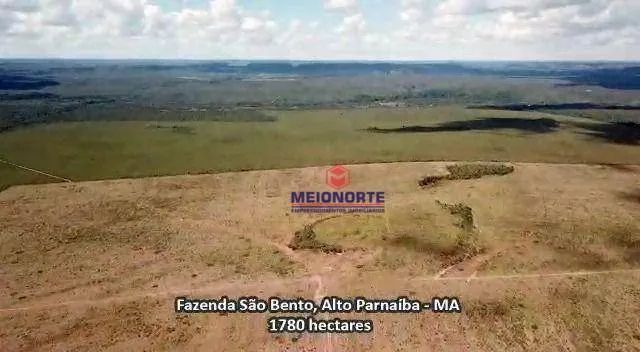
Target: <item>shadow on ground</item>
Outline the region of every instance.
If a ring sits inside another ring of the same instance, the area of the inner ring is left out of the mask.
[[[575,123],[574,125],[582,129],[587,130],[583,134],[608,142],[619,144],[634,145],[640,145],[640,124],[632,122],[613,122],[609,123]]]
[[[480,119],[455,121],[447,122],[438,125],[430,126],[423,126],[417,125],[394,128],[386,128],[370,127],[365,130],[374,133],[422,133],[445,132],[476,131],[505,130],[516,130],[531,133],[548,133],[556,131],[560,126],[559,122],[550,118],[529,119],[523,118],[482,118]],[[581,133],[606,142],[631,145],[640,145],[640,124],[632,122],[589,123],[580,122],[575,122],[570,125],[586,131]]]
[[[398,128],[384,128],[370,127],[366,131],[377,133],[418,133],[441,132],[474,131],[511,129],[534,133],[547,133],[555,131],[560,126],[556,120],[548,118],[533,119],[517,118],[483,118],[479,119],[448,122],[433,126],[405,126]]]
[[[640,188],[635,190],[627,192],[621,192],[620,195],[621,198],[627,201],[638,203],[640,203]]]
[[[637,172],[636,169],[629,165],[615,164],[601,164],[604,166],[621,172],[630,173],[635,173]]]

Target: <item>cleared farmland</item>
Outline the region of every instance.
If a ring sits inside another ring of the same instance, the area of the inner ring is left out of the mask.
[[[349,351],[415,349],[423,348],[461,350],[553,350],[565,345],[571,350],[636,350],[640,345],[637,333],[640,292],[638,199],[640,167],[632,165],[604,166],[510,163],[514,172],[469,179],[451,179],[426,188],[418,185],[426,176],[447,174],[450,162],[350,165],[353,189],[383,189],[387,194],[387,212],[382,215],[349,215],[323,220],[324,216],[289,213],[289,192],[301,189],[323,189],[325,167],[13,187],[0,194],[1,239],[0,304],[0,341],[10,349],[28,350],[87,349],[119,350],[132,348],[209,350],[213,343],[224,351],[263,349],[269,351],[323,349]],[[463,301],[462,315],[371,315],[376,327],[373,334],[365,336],[315,335],[271,335],[266,332],[265,315],[180,315],[172,310],[175,295],[217,296],[242,295],[309,297],[320,295],[388,297],[403,294],[427,300],[434,295],[458,295]],[[341,254],[288,247],[296,232],[313,222],[317,241],[343,247]]]

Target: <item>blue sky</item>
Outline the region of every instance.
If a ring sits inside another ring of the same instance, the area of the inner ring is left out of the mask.
[[[640,60],[640,0],[301,0],[0,0],[0,57],[144,58],[243,59],[485,60]]]
[[[279,19],[286,20],[300,19],[303,20],[317,20],[316,16],[324,12],[323,4],[321,0],[315,1],[275,0],[237,0],[239,6],[250,11],[260,11],[267,10],[273,13],[277,13]],[[209,0],[157,0],[156,2],[159,6],[168,11],[177,11],[186,8],[206,9],[209,5]]]

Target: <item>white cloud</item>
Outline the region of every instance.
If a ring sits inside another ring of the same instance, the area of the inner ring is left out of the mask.
[[[215,0],[210,2],[210,20],[212,21],[211,25],[217,28],[235,28],[242,24],[242,20],[243,20],[239,9],[236,4],[235,0]]]
[[[527,1],[505,0],[445,0],[435,5],[429,14],[425,14],[425,7],[417,0],[404,0],[400,10],[400,17],[404,25],[398,32],[400,37],[406,40],[433,40],[441,42],[458,43],[478,42],[477,46],[489,47],[493,44],[502,45],[511,43],[514,47],[526,44],[535,45],[537,50],[541,46],[547,46],[551,50],[559,46],[580,44],[589,45],[608,44],[603,38],[612,38],[611,42],[626,43],[636,42],[638,38],[636,34],[640,26],[635,18],[640,14],[640,2],[633,0],[531,0]],[[590,38],[594,41],[589,44]]]
[[[351,13],[357,10],[358,6],[357,0],[325,0],[324,3],[326,9],[334,11],[342,11]]]
[[[254,17],[248,16],[243,18],[241,28],[243,35],[242,39],[254,44],[263,45],[271,43],[275,38],[275,31],[277,27],[276,23],[269,19],[269,15],[263,15],[260,17]]]
[[[343,42],[348,41],[352,41],[356,39],[361,41],[365,41],[366,31],[366,21],[362,12],[360,11],[357,0],[325,0],[324,3],[326,9],[333,12],[339,12],[342,16],[342,21],[335,29],[335,33],[341,37],[335,39]]]
[[[473,0],[446,0],[438,5],[436,9],[437,13],[444,15],[461,14],[470,14],[485,11],[487,8],[487,1],[485,0],[471,1]]]
[[[44,25],[59,26],[71,26],[75,24],[77,19],[72,8],[72,0],[42,0],[42,9],[40,12],[42,16],[42,22]]]
[[[568,58],[574,53],[576,59],[602,58],[607,59],[640,58],[640,0],[402,0],[395,4],[395,14],[381,14],[390,21],[373,21],[364,16],[374,11],[389,11],[388,3],[363,12],[357,0],[323,0],[324,8],[332,14],[305,14],[305,21],[285,19],[277,12],[247,10],[236,0],[212,0],[205,4],[184,0],[177,7],[165,8],[156,0],[0,0],[0,56],[37,56],[148,57],[237,58],[265,57],[282,58],[378,58],[407,59]],[[339,16],[337,24],[332,21],[335,16]]]
[[[356,14],[344,17],[341,25],[337,28],[337,32],[344,35],[356,35],[360,34],[364,32],[366,26],[366,22],[362,13],[356,13]]]
[[[424,8],[424,4],[422,0],[403,0],[401,4],[400,17],[402,21],[411,23],[419,21],[423,19],[425,12]]]
[[[144,11],[144,18],[146,19],[143,31],[146,35],[153,37],[164,37],[169,36],[175,32],[175,24],[177,21],[177,17],[163,12],[158,6],[152,5],[146,5]]]

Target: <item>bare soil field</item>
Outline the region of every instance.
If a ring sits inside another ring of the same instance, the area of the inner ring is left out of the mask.
[[[0,351],[78,351],[82,350],[297,351],[640,351],[640,165],[579,165],[516,163],[477,168],[441,162],[349,165],[351,183],[347,190],[386,191],[385,214],[301,214],[289,212],[290,191],[325,191],[325,167],[23,186],[14,186],[0,193]],[[459,296],[462,303],[462,314],[353,314],[374,321],[374,333],[357,335],[321,334],[268,334],[266,327],[267,314],[213,314],[187,315],[174,313],[174,297],[186,296],[209,298],[249,295],[318,298],[326,296],[393,298],[404,295],[427,300],[434,296]],[[297,234],[306,236],[312,246],[291,246]]]

